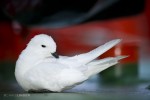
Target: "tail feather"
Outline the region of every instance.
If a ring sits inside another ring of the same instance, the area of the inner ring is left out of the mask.
[[[121,41],[121,39],[116,39],[111,41],[110,41],[101,46],[100,46],[97,48],[87,53],[81,54],[73,57],[73,59],[75,59],[79,60],[80,63],[85,64],[86,64],[97,58],[99,56],[110,49]]]
[[[90,62],[88,65],[87,63],[88,69],[85,73],[85,74],[87,77],[91,77],[91,76],[96,74],[114,65],[118,63],[118,59],[119,60],[123,59],[129,56],[119,56],[115,57],[111,57],[105,58],[101,60],[96,60],[98,61]]]

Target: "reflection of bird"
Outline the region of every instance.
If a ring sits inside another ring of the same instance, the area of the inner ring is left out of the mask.
[[[120,39],[113,40],[87,53],[82,54],[71,57],[63,56],[59,56],[55,53],[56,51],[56,45],[53,39],[49,36],[44,34],[40,34],[31,39],[26,48],[22,52],[19,57],[16,63],[15,75],[18,82],[23,89],[30,92],[49,92],[51,91],[58,92],[74,87],[74,86],[83,82],[92,76],[108,68],[109,67],[118,63],[118,60],[125,58],[127,56],[110,57],[99,60],[93,60],[95,59],[102,54],[120,42]]]

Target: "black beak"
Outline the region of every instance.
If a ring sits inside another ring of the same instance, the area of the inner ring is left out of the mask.
[[[56,58],[59,58],[58,54],[55,52],[54,53],[50,53]]]

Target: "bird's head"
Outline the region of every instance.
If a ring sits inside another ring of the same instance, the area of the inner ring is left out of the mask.
[[[31,54],[33,52],[35,54],[42,57],[52,57],[59,58],[59,57],[56,53],[56,44],[52,38],[52,37],[45,34],[41,34],[34,36],[28,44],[27,46],[27,50],[29,50]]]

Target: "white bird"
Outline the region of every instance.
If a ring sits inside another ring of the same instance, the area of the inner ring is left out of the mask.
[[[126,56],[122,56],[103,58],[105,59],[95,60],[95,59],[102,54],[117,44],[121,41],[120,39],[116,39],[106,43],[103,45],[87,53],[82,54],[70,57],[64,56],[59,56],[55,53],[56,51],[56,44],[53,39],[49,36],[45,34],[39,34],[32,38],[25,49],[23,50],[18,59],[16,63],[15,74],[16,79],[18,83],[25,91],[32,92],[49,92],[51,91],[56,92],[60,92],[64,90],[69,89],[85,81],[91,77],[92,76],[118,63],[118,60],[122,59],[128,57]]]

